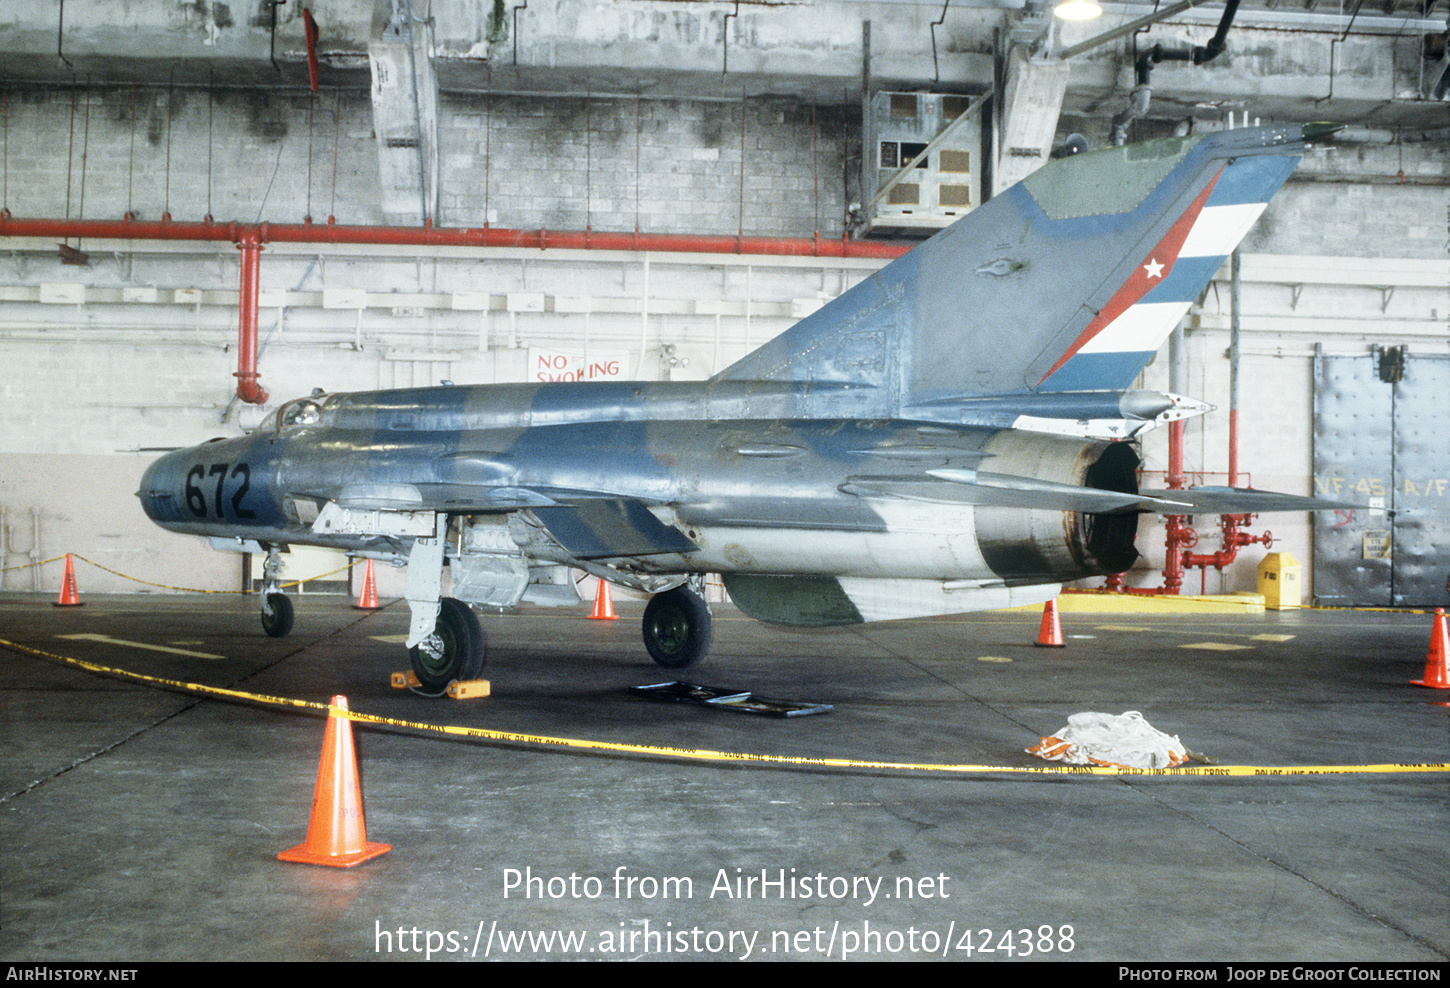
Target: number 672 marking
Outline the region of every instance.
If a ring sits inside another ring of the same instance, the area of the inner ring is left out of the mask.
[[[242,506],[242,502],[250,488],[250,469],[248,463],[240,462],[232,466],[225,463],[208,465],[196,464],[188,472],[185,487],[185,496],[188,509],[197,518],[208,518],[207,492],[201,485],[209,477],[215,478],[214,503],[215,518],[224,518],[223,505],[224,486],[228,480],[241,479],[230,498],[233,516],[239,520],[248,520],[256,518],[254,512]]]

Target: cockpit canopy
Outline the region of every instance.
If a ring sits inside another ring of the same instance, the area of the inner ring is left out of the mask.
[[[278,410],[262,427],[263,431],[278,432],[302,426],[314,425],[321,422],[323,409],[328,396],[321,394],[315,394],[311,396],[292,400],[281,406]]]

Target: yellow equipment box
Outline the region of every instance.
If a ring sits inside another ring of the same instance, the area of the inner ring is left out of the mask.
[[[1258,591],[1264,598],[1266,608],[1276,610],[1297,608],[1301,606],[1301,566],[1292,554],[1285,552],[1267,554],[1257,569]]]

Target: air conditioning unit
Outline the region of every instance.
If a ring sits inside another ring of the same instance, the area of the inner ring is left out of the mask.
[[[866,130],[864,173],[870,193],[864,216],[864,233],[883,235],[928,235],[947,226],[981,202],[980,176],[981,126],[978,100],[960,94],[880,92],[872,96]]]

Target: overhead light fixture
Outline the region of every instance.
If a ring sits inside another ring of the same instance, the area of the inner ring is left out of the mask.
[[[1071,21],[1084,21],[1094,19],[1102,15],[1103,10],[1100,4],[1094,0],[1064,0],[1054,6],[1054,15],[1059,18]]]

